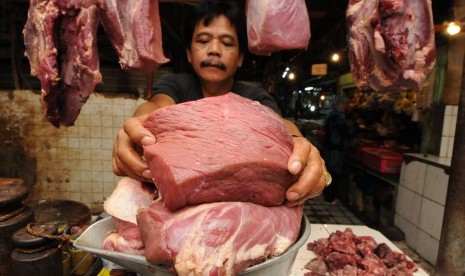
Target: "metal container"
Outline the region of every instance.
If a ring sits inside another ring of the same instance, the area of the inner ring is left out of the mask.
[[[62,251],[57,241],[43,237],[29,234],[26,228],[21,228],[12,235],[12,241],[18,247],[11,252],[11,275],[22,276],[27,276],[31,275],[38,276],[63,276]],[[57,232],[57,227],[54,225],[48,224],[50,225],[35,225],[31,227],[35,232],[45,235],[55,235]]]
[[[0,178],[0,208],[20,206],[22,202],[28,195],[28,191],[24,184],[23,179],[13,178]]]
[[[112,218],[108,217],[93,224],[74,242],[74,246],[80,249],[93,253],[98,256],[135,272],[143,276],[173,276],[169,271],[162,267],[153,265],[147,262],[144,256],[105,250],[101,247],[108,231],[115,229]],[[256,276],[278,276],[289,275],[293,264],[298,252],[299,248],[304,245],[310,234],[310,224],[306,216],[304,216],[302,222],[298,240],[284,253],[280,256],[268,260],[264,262],[246,269],[239,275]]]
[[[13,243],[11,239],[12,234],[29,223],[34,221],[34,214],[31,208],[27,206],[23,206],[22,201],[28,196],[28,191],[24,184],[22,179],[12,178],[0,178],[0,275],[11,275],[10,267],[11,265],[11,252],[13,251],[14,247]]]

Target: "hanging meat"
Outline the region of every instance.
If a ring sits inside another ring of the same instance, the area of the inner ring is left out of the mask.
[[[307,49],[311,35],[310,28],[310,22],[307,8],[304,0],[289,0],[285,1],[279,0],[262,0],[258,1],[254,0],[247,0],[246,7],[247,25],[248,45],[250,52],[259,55],[269,55],[273,52],[284,50],[297,49]]]
[[[111,33],[110,39],[120,58],[120,64],[123,69],[145,71],[149,72],[156,69],[162,64],[168,61],[163,54],[161,36],[161,29],[158,13],[158,2],[154,0],[146,0],[130,1],[132,9],[128,8],[126,4],[109,0],[31,0],[28,12],[28,18],[23,31],[27,57],[30,63],[31,75],[36,76],[41,81],[41,101],[46,118],[56,127],[63,126],[72,126],[77,118],[82,107],[102,79],[99,69],[99,61],[96,35],[101,16],[105,29]]]
[[[436,57],[434,27],[430,0],[349,0],[346,16],[348,29],[348,42],[350,66],[356,85],[360,88],[370,88],[376,91],[384,92],[397,91],[403,88],[411,88],[416,89],[421,88],[422,84],[434,66]]]

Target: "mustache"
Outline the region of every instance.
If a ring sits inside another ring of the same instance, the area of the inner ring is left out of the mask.
[[[201,62],[200,65],[202,67],[215,67],[221,70],[226,71],[226,66],[221,62],[216,60],[210,59],[209,59]]]

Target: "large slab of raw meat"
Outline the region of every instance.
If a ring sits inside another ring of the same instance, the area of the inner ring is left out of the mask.
[[[275,206],[283,204],[286,189],[297,180],[288,172],[287,163],[293,148],[292,140],[280,116],[269,108],[251,100],[231,93],[221,96],[211,97],[166,107],[156,110],[146,119],[144,126],[156,136],[157,142],[153,145],[144,147],[144,155],[149,164],[153,179],[167,208],[173,211],[187,205],[221,201],[245,201],[267,206]]]
[[[149,72],[155,70],[161,65],[169,61],[164,55],[162,45],[162,34],[159,11],[158,1],[150,0],[134,0],[128,1],[106,0],[100,0],[102,10],[101,21],[109,39],[119,56],[119,63],[123,69]]]
[[[259,55],[271,55],[272,52],[294,49],[307,49],[311,37],[310,22],[307,8],[304,0],[289,0],[285,1],[279,0],[262,0],[258,1],[254,0],[246,2],[246,16],[247,24],[248,46],[250,52]]]
[[[96,34],[99,22],[99,12],[97,6],[93,5],[75,10],[72,14],[68,14],[50,1],[32,0],[30,4],[27,21],[24,30],[24,38],[26,49],[26,54],[30,61],[31,75],[38,77],[41,82],[41,101],[47,120],[57,127],[61,125],[68,126],[73,125],[87,99],[101,81],[102,77],[99,68],[98,52]]]
[[[163,206],[162,202],[156,201],[148,208],[141,209],[137,215],[137,220],[142,240],[145,245],[145,254],[147,261],[156,264],[165,264],[169,267],[174,267],[178,275],[237,275],[248,267],[261,262],[273,256],[282,255],[297,239],[300,228],[303,210],[303,206],[289,207],[284,205],[277,207],[266,207],[250,203],[240,202],[225,202],[204,204],[186,207],[175,212],[171,212]]]
[[[416,89],[420,88],[434,66],[436,57],[434,27],[430,0],[350,0],[347,9],[348,43],[350,64],[355,83],[361,88],[368,88],[382,92],[397,91],[403,88],[409,88]]]

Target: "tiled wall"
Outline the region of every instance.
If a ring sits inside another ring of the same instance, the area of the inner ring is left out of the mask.
[[[431,263],[436,264],[443,219],[449,177],[441,166],[436,166],[423,162],[419,159],[418,161],[412,161],[408,163],[403,162],[401,173],[396,203],[395,225],[404,232],[406,243],[420,255]]]
[[[111,157],[113,141],[118,130],[123,124],[126,118],[130,117],[135,109],[143,100],[130,95],[122,94],[100,94],[94,93],[83,107],[74,127],[62,127],[58,129],[54,127],[44,118],[40,104],[39,95],[30,91],[0,91],[0,118],[3,122],[7,121],[7,126],[1,131],[10,136],[18,136],[8,143],[19,143],[29,157],[36,160],[36,179],[32,186],[29,199],[33,200],[48,199],[67,199],[79,201],[87,205],[96,211],[102,208],[101,204],[106,197],[111,194],[115,184],[119,178],[112,173]],[[0,162],[12,162],[15,160],[4,160],[0,158]],[[0,143],[6,143],[5,138]]]
[[[443,125],[441,141],[440,150],[440,157],[452,157],[452,153],[454,144],[456,125],[457,123],[458,105],[446,105],[445,109]]]

